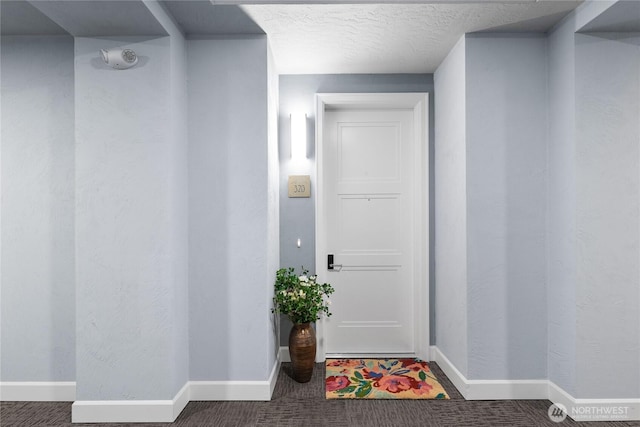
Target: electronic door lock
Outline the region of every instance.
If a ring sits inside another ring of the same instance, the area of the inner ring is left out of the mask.
[[[339,271],[343,268],[342,264],[334,264],[334,255],[332,254],[328,254],[328,259],[327,257],[328,263],[328,267],[327,265],[328,270],[333,271]]]

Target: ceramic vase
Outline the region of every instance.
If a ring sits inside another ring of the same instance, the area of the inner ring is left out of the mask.
[[[315,362],[316,350],[316,337],[315,330],[310,323],[303,323],[301,324],[294,324],[289,335],[289,351],[291,360],[294,379],[298,382],[303,383],[309,382],[312,375]]]

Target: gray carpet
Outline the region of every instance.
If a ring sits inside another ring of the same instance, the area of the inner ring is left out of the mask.
[[[555,426],[573,426],[640,427],[640,422],[576,423],[569,419],[561,423],[554,423],[546,416],[550,401],[465,401],[435,363],[429,363],[433,371],[450,396],[451,400],[326,400],[324,396],[324,364],[318,364],[310,383],[298,384],[290,378],[290,364],[283,364],[272,401],[268,402],[190,402],[173,424],[135,424],[135,426],[235,426],[275,426],[282,427],[349,426],[353,427],[376,426],[454,427],[465,426],[508,426],[512,427]],[[0,412],[0,426],[71,426],[71,403],[9,402],[2,402]],[[76,426],[115,426],[123,424],[72,424]]]

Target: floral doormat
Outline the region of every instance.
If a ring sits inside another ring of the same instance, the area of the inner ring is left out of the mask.
[[[368,399],[449,399],[448,395],[431,371],[426,362],[414,358],[410,359],[327,359],[326,364],[326,399],[357,399],[361,398]]]

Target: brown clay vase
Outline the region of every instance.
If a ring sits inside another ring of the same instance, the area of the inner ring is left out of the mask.
[[[311,378],[315,362],[316,348],[316,337],[314,329],[309,322],[304,324],[294,324],[289,335],[289,349],[294,379],[298,382],[303,383],[309,382]]]

